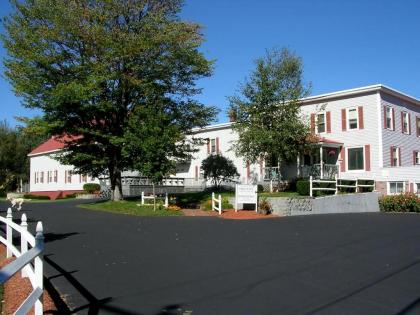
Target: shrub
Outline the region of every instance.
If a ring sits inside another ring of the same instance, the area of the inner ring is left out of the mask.
[[[99,184],[95,183],[87,183],[83,185],[83,190],[84,190],[89,193],[92,194],[96,192],[99,192],[101,188]]]
[[[49,200],[50,198],[49,196],[39,195],[28,194],[24,194],[23,198],[26,199],[43,200]]]
[[[270,202],[265,198],[261,198],[259,202],[258,213],[268,215],[266,214],[270,214],[272,211],[272,206]]]
[[[309,196],[310,192],[309,193],[310,188],[310,184],[308,180],[298,180],[296,183],[296,190],[299,195],[305,196]]]
[[[412,193],[404,193],[398,195],[388,196],[384,196],[379,199],[380,210],[386,212],[420,212],[420,198]]]
[[[260,184],[258,184],[257,189],[258,193],[260,193],[264,192],[264,186]]]

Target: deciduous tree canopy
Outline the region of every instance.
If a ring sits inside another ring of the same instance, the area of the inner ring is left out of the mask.
[[[214,108],[206,107],[195,100],[194,96],[200,92],[195,83],[197,79],[211,75],[212,64],[197,50],[203,41],[198,24],[181,21],[178,16],[182,4],[180,0],[96,0],[72,0],[66,1],[38,0],[34,1],[13,1],[15,12],[4,21],[6,32],[3,40],[9,56],[5,59],[6,75],[12,84],[16,94],[22,97],[24,106],[42,109],[47,132],[57,135],[67,134],[83,136],[68,144],[65,154],[61,155],[61,161],[75,166],[77,172],[92,175],[109,174],[114,199],[121,199],[121,171],[135,168],[157,180],[172,170],[176,159],[186,157],[193,149],[186,137],[193,127],[200,127],[210,123],[216,113]]]

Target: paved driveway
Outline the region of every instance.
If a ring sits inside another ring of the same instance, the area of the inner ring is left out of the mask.
[[[420,307],[420,215],[373,214],[335,215],[321,215],[246,221],[226,220],[209,217],[176,217],[146,218],[112,214],[76,208],[76,201],[61,203],[27,204],[23,207],[30,220],[42,220],[46,229],[46,275],[54,286],[67,298],[71,311],[82,314],[231,314],[419,314]]]

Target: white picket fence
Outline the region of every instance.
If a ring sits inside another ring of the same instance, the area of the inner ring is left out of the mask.
[[[142,190],[141,195],[141,205],[145,205],[146,204],[145,201],[148,200],[153,200],[155,202],[156,199],[158,198],[160,198],[155,195],[146,196],[144,192]],[[167,208],[168,208],[169,204],[169,200],[168,193],[165,193],[164,202],[164,207]]]
[[[218,211],[219,215],[223,214],[222,213],[222,199],[220,194],[219,193],[218,198],[215,198],[215,194],[216,193],[212,192],[212,210],[214,211]]]
[[[354,179],[339,179],[336,175],[334,180],[313,179],[310,175],[310,197],[313,197],[313,191],[332,191],[336,194],[339,192],[340,188],[348,188],[353,189],[356,193],[360,191],[359,188],[372,188],[373,191],[375,187],[375,181],[372,179],[366,179],[362,178]],[[320,184],[322,183],[331,184],[335,184],[335,188],[329,187],[314,187],[314,184]],[[353,185],[346,184],[342,184],[343,181],[350,182],[354,182]],[[373,181],[373,184],[363,184],[360,182],[365,182],[367,181]]]
[[[16,259],[4,267],[0,270],[0,283],[3,284],[11,278],[15,274],[21,270],[22,277],[28,277],[33,289],[31,293],[19,307],[14,314],[27,314],[34,306],[35,315],[39,315],[43,314],[43,304],[42,300],[43,288],[43,263],[41,256],[44,249],[44,244],[43,227],[41,221],[37,222],[36,229],[36,237],[27,231],[27,219],[25,214],[22,215],[21,222],[21,226],[13,222],[11,207],[7,211],[6,218],[0,216],[0,222],[5,224],[6,238],[0,235],[0,240],[6,247],[6,253],[7,259],[15,255]],[[13,231],[20,233],[20,250],[13,245]],[[28,251],[28,244],[33,248]]]

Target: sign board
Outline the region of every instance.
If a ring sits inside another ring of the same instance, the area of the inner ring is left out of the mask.
[[[257,185],[242,185],[238,184],[236,185],[235,194],[235,211],[238,211],[238,204],[255,204],[255,211],[257,211],[258,197],[257,192],[258,188]]]

